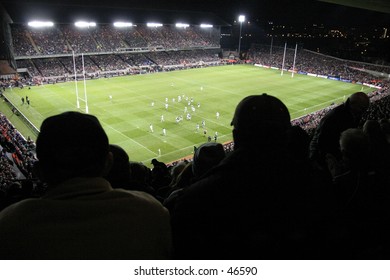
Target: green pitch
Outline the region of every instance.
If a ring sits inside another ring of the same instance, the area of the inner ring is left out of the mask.
[[[208,134],[212,137],[218,131],[218,142],[223,143],[232,140],[230,123],[232,119],[235,107],[242,98],[248,95],[266,93],[276,96],[286,104],[293,119],[328,106],[332,103],[342,103],[351,93],[362,90],[362,86],[353,84],[295,74],[292,79],[291,73],[284,72],[282,76],[280,71],[255,67],[250,64],[216,67],[112,78],[86,81],[86,88],[89,113],[98,117],[107,133],[111,143],[118,144],[127,151],[131,160],[140,161],[149,166],[151,159],[156,158],[167,163],[191,155],[194,147],[206,142]],[[80,99],[80,110],[76,106],[76,89],[74,81],[52,85],[36,86],[30,89],[7,89],[5,94],[38,129],[46,117],[70,110],[77,110],[85,112],[85,103]],[[21,124],[17,116],[10,116],[10,120],[24,135],[35,139],[35,135]],[[84,84],[82,80],[78,84],[79,97],[84,99]],[[30,106],[21,103],[21,97],[28,95],[31,102]],[[205,120],[207,133],[205,137],[200,123]],[[185,106],[193,118],[186,120]],[[192,97],[195,113],[187,103]],[[176,116],[183,116],[183,120],[177,124]],[[168,98],[168,110],[164,107]],[[371,91],[368,87],[364,87],[365,92]],[[154,132],[149,131],[152,123]],[[219,119],[215,116],[218,111],[220,115]],[[200,127],[198,133],[196,127],[197,123]],[[1,106],[3,112],[8,110]],[[167,130],[163,136],[163,128]],[[163,114],[164,122],[160,121]],[[180,95],[182,100],[178,101]]]

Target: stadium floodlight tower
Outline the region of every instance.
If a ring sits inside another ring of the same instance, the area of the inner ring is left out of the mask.
[[[241,47],[241,38],[242,24],[245,20],[245,16],[244,15],[240,15],[238,18],[239,24],[240,22],[239,38],[238,51],[238,55],[240,55]]]

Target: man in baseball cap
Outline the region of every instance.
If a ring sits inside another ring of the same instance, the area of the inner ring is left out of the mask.
[[[310,183],[303,168],[292,158],[289,148],[290,115],[286,106],[276,97],[266,94],[246,96],[237,105],[232,122],[233,130],[234,150],[226,155],[219,164],[210,170],[200,179],[183,190],[170,209],[174,241],[174,250],[177,258],[204,259],[287,259],[304,257],[300,254],[310,248],[301,232],[305,232],[306,214],[311,212],[306,203],[303,192]],[[291,187],[296,185],[300,188]]]

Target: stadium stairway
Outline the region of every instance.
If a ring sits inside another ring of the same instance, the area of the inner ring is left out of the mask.
[[[16,73],[15,69],[12,68],[6,60],[0,60],[0,75],[9,75],[14,74]]]

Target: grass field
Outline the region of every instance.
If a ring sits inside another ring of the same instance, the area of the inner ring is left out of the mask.
[[[260,68],[250,65],[230,65],[217,67],[112,78],[86,81],[89,113],[98,117],[107,133],[111,143],[118,144],[127,151],[131,160],[140,161],[149,166],[151,159],[156,158],[164,162],[170,162],[192,154],[193,147],[207,141],[202,129],[197,133],[195,124],[201,124],[202,119],[206,122],[207,134],[213,137],[215,132],[218,131],[218,142],[226,142],[232,139],[230,123],[237,103],[246,95],[266,93],[276,96],[286,104],[293,119],[328,106],[333,102],[340,103],[353,92],[360,91],[362,86],[353,84],[301,75],[295,75],[293,79],[290,72],[280,75],[280,71]],[[80,101],[80,109],[76,108],[75,82],[70,82],[20,89],[7,89],[4,94],[38,129],[45,117],[71,110],[85,111],[85,102]],[[19,121],[16,116],[10,116],[10,120],[25,137],[35,138],[34,134]],[[196,111],[193,113],[185,98],[178,103],[178,95],[192,98]],[[79,97],[84,98],[84,85],[81,80],[78,84]],[[30,106],[21,103],[21,97],[28,95],[31,102]],[[187,121],[183,110],[186,105],[193,118]],[[184,120],[176,124],[176,118],[179,114],[183,116]],[[165,99],[168,98],[169,108],[165,109]],[[149,125],[153,124],[154,132],[150,132]],[[162,128],[166,129],[167,135],[163,137]],[[7,111],[3,103],[1,107],[2,112]],[[220,114],[220,119],[215,118],[217,110]],[[161,122],[161,115],[164,115],[165,122]],[[161,156],[157,153],[160,148]],[[366,86],[365,91],[370,91]]]

